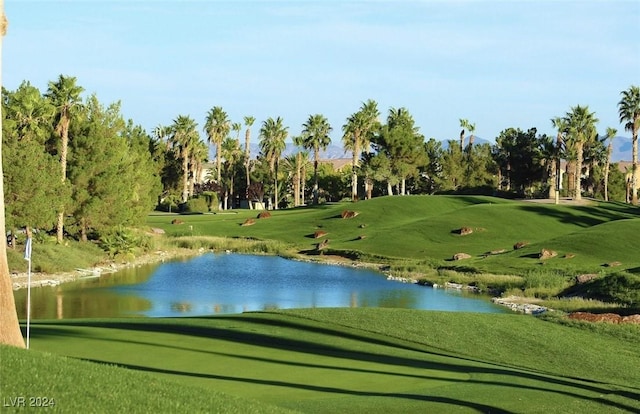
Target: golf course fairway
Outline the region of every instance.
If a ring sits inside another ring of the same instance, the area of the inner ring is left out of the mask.
[[[249,412],[276,412],[287,409],[310,413],[406,413],[410,412],[575,413],[636,412],[640,411],[640,354],[637,348],[640,332],[637,326],[599,325],[598,329],[582,323],[560,323],[525,315],[445,312],[368,308],[329,308],[262,312],[200,318],[182,318],[39,321],[32,325],[32,350],[2,349],[2,379],[2,396],[39,395],[56,399],[56,410],[69,413],[79,408],[93,412],[124,410],[131,412],[147,412],[154,407],[164,412]],[[160,385],[173,389],[167,398],[158,395]],[[31,375],[21,370],[26,364]]]

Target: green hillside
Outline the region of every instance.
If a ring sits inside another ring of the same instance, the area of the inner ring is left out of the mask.
[[[569,261],[554,259],[545,263],[546,268],[598,272],[608,270],[601,265],[616,261],[622,264],[614,270],[636,271],[640,265],[640,255],[637,250],[640,209],[614,203],[594,202],[590,205],[577,206],[544,204],[477,196],[409,196],[405,197],[381,197],[366,201],[271,212],[272,218],[257,220],[252,226],[240,226],[247,218],[256,218],[257,211],[240,210],[217,214],[179,216],[185,224],[175,225],[169,224],[175,216],[151,216],[148,223],[152,226],[164,228],[169,235],[198,235],[282,241],[298,252],[312,253],[318,242],[328,238],[328,252],[363,257],[373,256],[399,259],[430,260],[446,267],[460,264],[449,262],[453,255],[462,251],[474,257],[464,262],[464,266],[491,273],[522,273],[538,263],[537,254],[543,248],[556,249],[560,255],[570,253],[576,256]],[[341,212],[351,210],[359,213],[355,218],[341,219]],[[466,226],[473,230],[473,234],[462,236],[455,231]],[[520,251],[512,251],[516,242],[527,242],[527,248]],[[485,258],[486,253],[501,250],[506,251],[498,257]],[[320,239],[313,239],[313,233],[320,230],[328,233]]]
[[[637,351],[640,334],[637,326],[605,325],[588,329],[582,324],[565,325],[523,315],[509,314],[499,315],[390,309],[358,308],[350,309],[307,309],[198,318],[40,321],[32,325],[32,351],[1,348],[2,396],[41,396],[56,399],[56,412],[274,412],[279,408],[308,413],[399,413],[416,412],[571,413],[634,412],[640,410],[640,371],[628,368],[640,366],[640,355]]]

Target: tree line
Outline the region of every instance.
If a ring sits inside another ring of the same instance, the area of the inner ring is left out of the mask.
[[[275,208],[346,199],[354,200],[382,195],[453,193],[474,193],[519,197],[595,197],[637,203],[637,136],[640,125],[640,88],[635,85],[622,92],[618,110],[623,127],[632,133],[632,170],[625,174],[611,164],[612,141],[618,131],[609,126],[604,135],[597,134],[598,119],[588,106],[574,105],[565,114],[550,119],[557,135],[538,134],[537,129],[506,128],[495,139],[495,144],[475,144],[475,124],[460,118],[460,139],[441,142],[431,138],[426,140],[406,107],[392,108],[383,116],[374,100],[367,100],[346,119],[341,131],[343,148],[352,154],[350,165],[337,172],[320,160],[320,153],[331,144],[333,128],[323,114],[312,114],[301,126],[299,135],[291,135],[282,117],[267,118],[258,127],[259,154],[251,154],[252,128],[256,119],[245,115],[242,122],[233,122],[221,106],[211,107],[201,128],[189,115],[178,115],[169,125],[158,125],[149,133],[121,114],[119,102],[103,105],[94,94],[84,98],[76,78],[61,75],[42,92],[25,80],[15,91],[2,90],[4,187],[7,229],[32,227],[54,233],[58,243],[67,235],[79,240],[96,238],[113,227],[141,224],[151,209],[203,211],[236,207],[241,200],[245,203],[268,201]],[[208,176],[203,175],[209,159],[209,144],[215,146],[215,161]],[[282,156],[289,137],[297,149],[293,154]],[[244,143],[240,138],[244,127]]]
[[[77,85],[76,78],[61,76],[55,81],[49,82],[48,89],[43,93],[25,81],[14,91],[2,90],[3,134],[3,168],[6,226],[15,235],[16,229],[30,227],[45,231],[54,231],[57,241],[62,242],[65,234],[84,241],[98,237],[116,226],[140,224],[157,203],[157,193],[162,189],[152,144],[143,128],[123,119],[119,103],[103,105],[94,94],[82,100],[83,88]]]

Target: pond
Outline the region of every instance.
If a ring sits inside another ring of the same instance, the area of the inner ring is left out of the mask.
[[[384,307],[454,311],[505,313],[505,309],[476,294],[439,289],[387,280],[386,276],[381,273],[359,268],[311,263],[285,259],[281,257],[210,253],[190,259],[140,267],[96,278],[90,278],[53,287],[32,288],[32,319],[105,318],[131,316],[165,317],[214,315],[278,309],[322,307]],[[20,319],[26,318],[26,289],[14,292]]]

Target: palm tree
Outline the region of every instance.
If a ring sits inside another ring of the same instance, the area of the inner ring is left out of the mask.
[[[320,114],[316,114],[314,115],[310,115],[307,121],[303,124],[302,139],[302,144],[303,148],[313,151],[314,157],[314,177],[313,200],[314,204],[318,204],[318,167],[320,150],[325,150],[331,142],[329,134],[332,130],[327,118]]]
[[[298,176],[300,182],[299,187],[298,205],[306,205],[305,194],[305,189],[307,173],[306,174],[307,169],[310,165],[309,156],[309,151],[298,151],[296,154],[296,173]],[[295,146],[302,147],[303,145],[303,141],[304,141],[302,136],[293,137],[293,142]]]
[[[631,201],[633,205],[638,205],[638,155],[638,132],[640,129],[640,87],[632,85],[629,89],[621,92],[622,98],[618,104],[620,123],[624,123],[625,131],[632,131],[632,197]]]
[[[200,139],[197,129],[197,123],[188,116],[180,115],[175,119],[171,129],[171,135],[170,139],[173,145],[177,150],[182,161],[183,186],[182,197],[182,202],[187,203],[189,196],[189,163],[192,151]]]
[[[461,152],[467,156],[462,158],[466,164],[465,184],[470,186],[470,178],[472,171],[472,151],[474,140],[475,124],[471,124],[467,119],[460,119],[460,125],[462,129],[460,136],[460,144]],[[466,128],[469,132],[469,140],[468,145],[464,149],[464,133]]]
[[[233,122],[231,125],[231,130],[235,132],[236,134],[236,138],[239,142],[239,138],[240,132],[242,128],[242,124],[237,122]]]
[[[50,99],[56,110],[56,124],[55,131],[59,136],[61,140],[60,156],[61,172],[61,179],[63,183],[66,181],[67,159],[68,152],[69,130],[70,123],[73,116],[81,101],[80,96],[84,89],[76,84],[76,78],[60,75],[57,82],[49,82],[48,86],[48,90],[45,96]],[[57,227],[57,242],[62,243],[63,238],[64,216],[64,209],[62,205],[58,214]]]
[[[152,129],[152,136],[159,142],[165,142],[166,150],[169,150],[171,145],[169,138],[170,136],[170,127],[165,126],[161,125],[158,125]]]
[[[551,181],[549,199],[553,196],[555,197],[555,204],[559,204],[560,180],[560,172],[561,156],[564,145],[564,138],[566,133],[567,127],[565,119],[561,117],[556,117],[551,120],[553,126],[557,131],[555,151],[555,156],[551,166],[552,170],[553,178]]]
[[[581,200],[581,178],[584,146],[597,136],[595,125],[598,121],[594,112],[589,112],[588,106],[582,106],[578,105],[571,108],[571,111],[566,113],[565,118],[568,128],[568,139],[572,144],[576,151],[575,197],[575,200]]]
[[[555,192],[556,170],[556,144],[553,138],[545,134],[538,137],[538,146],[537,151],[541,162],[544,167],[544,171],[543,182],[548,184],[548,199],[553,199]]]
[[[242,158],[242,153],[239,142],[239,139],[235,138],[227,137],[222,145],[222,153],[225,161],[223,167],[225,173],[223,179],[225,183],[224,188],[224,210],[228,209],[228,200],[230,196],[233,201],[234,188],[235,168],[238,162]]]
[[[203,163],[207,161],[208,155],[208,147],[204,141],[198,139],[194,144],[189,155],[190,160],[188,165],[190,170],[189,175],[190,179],[189,182],[189,194],[194,195],[194,187],[196,183],[200,183],[203,169]]]
[[[346,150],[352,151],[352,200],[357,201],[357,182],[358,166],[361,153],[363,149],[368,149],[370,141],[371,135],[379,126],[379,122],[378,118],[380,113],[374,100],[369,99],[368,101],[362,104],[360,110],[347,118],[347,122],[343,127],[343,143]]]
[[[0,344],[9,345],[24,348],[25,344],[20,328],[16,310],[6,251],[6,238],[5,215],[4,192],[4,186],[2,166],[2,117],[0,117],[0,226],[3,235],[0,239]],[[4,0],[0,0],[0,87],[1,85],[1,66],[2,39],[6,33],[7,26],[8,24],[4,12]]]
[[[51,103],[47,100],[43,99],[38,89],[31,85],[28,81],[24,81],[15,92],[12,94],[13,98],[5,98],[5,102],[7,111],[5,118],[11,118],[18,136],[18,140],[27,139],[35,139],[41,143],[48,138],[52,118],[54,114],[54,109]]]
[[[244,116],[244,122],[246,127],[245,136],[245,162],[246,184],[246,192],[247,202],[250,203],[248,199],[248,190],[250,186],[250,140],[251,132],[250,128],[254,123],[256,119],[252,116]],[[250,204],[248,208],[251,208]]]
[[[226,112],[220,106],[214,106],[207,114],[204,130],[207,135],[208,142],[216,145],[216,158],[217,182],[220,186],[221,176],[221,161],[222,151],[221,147],[224,140],[230,132],[231,124]]]
[[[282,152],[286,147],[285,142],[288,132],[288,127],[283,126],[283,120],[280,116],[275,119],[269,118],[264,121],[260,130],[260,146],[261,152],[269,164],[269,169],[273,177],[274,183],[274,208],[278,209],[278,170],[279,160]]]
[[[469,142],[467,147],[470,154],[474,141],[475,124],[471,124],[467,119],[460,119],[460,125],[462,129],[461,134],[461,151],[464,151],[464,133],[465,129],[469,131],[470,136],[469,137]]]
[[[606,138],[609,142],[607,148],[607,156],[604,173],[604,197],[605,201],[608,201],[608,186],[609,176],[613,145],[613,140],[617,133],[617,129],[610,127],[608,127],[606,131]]]
[[[301,184],[300,173],[300,167],[299,162],[300,158],[299,153],[289,155],[284,158],[283,163],[283,167],[285,172],[291,179],[293,189],[294,207],[300,206],[300,188]]]

